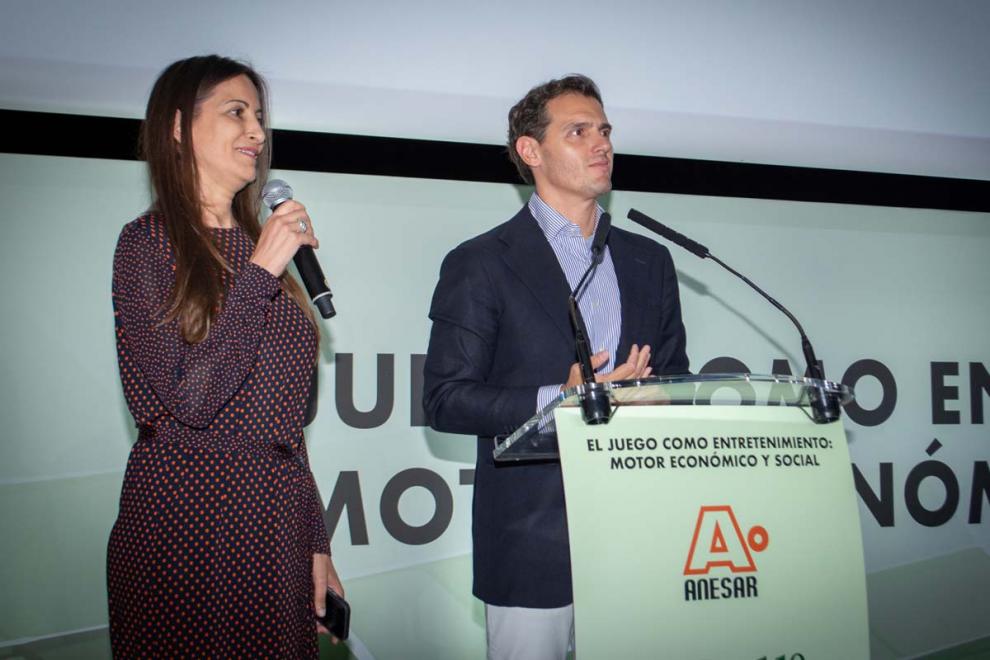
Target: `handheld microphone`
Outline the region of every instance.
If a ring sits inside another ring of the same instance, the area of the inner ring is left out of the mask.
[[[825,380],[824,370],[815,355],[812,345],[799,321],[781,304],[744,276],[710,253],[707,247],[669,228],[657,221],[634,209],[629,209],[628,218],[650,231],[659,235],[684,248],[702,259],[709,258],[745,282],[785,315],[794,323],[800,334],[803,354],[807,363],[806,373],[809,377],[819,380]],[[838,398],[820,388],[812,388],[811,393],[811,407],[815,422],[828,423],[839,419],[841,412]]]
[[[332,300],[332,295],[320,265],[311,246],[303,244],[297,251],[293,260],[309,296],[323,318],[328,319],[336,315]],[[278,179],[272,179],[263,187],[262,198],[271,211],[275,211],[281,203],[293,199],[293,190],[285,181]]]
[[[585,284],[604,258],[604,250],[611,224],[611,219],[609,213],[603,213],[599,219],[591,249],[592,253],[591,263],[568,298],[570,321],[575,334],[575,346],[584,385],[584,394],[581,399],[582,415],[585,423],[592,425],[607,424],[611,416],[611,402],[603,384],[596,381],[591,359],[590,339],[578,303]]]

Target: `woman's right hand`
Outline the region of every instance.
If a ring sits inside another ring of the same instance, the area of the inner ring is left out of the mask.
[[[300,246],[307,245],[318,248],[320,243],[315,237],[311,221],[304,206],[295,200],[287,200],[278,206],[265,223],[250,261],[265,269],[276,277],[280,277],[285,270],[289,262],[295,255]],[[302,227],[300,220],[305,223],[306,231],[301,231]]]

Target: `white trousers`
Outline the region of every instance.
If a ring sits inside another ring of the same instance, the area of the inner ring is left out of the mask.
[[[574,626],[573,605],[551,609],[497,606],[486,604],[487,660],[564,660],[569,649],[574,649]]]

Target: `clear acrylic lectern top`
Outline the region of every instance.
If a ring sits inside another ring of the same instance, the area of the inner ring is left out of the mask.
[[[843,405],[854,399],[853,390],[848,386],[830,381],[784,375],[730,374],[702,374],[652,378],[604,383],[613,407],[613,415],[621,415],[622,406],[637,405],[777,405],[806,408],[809,412],[814,397],[833,396]],[[559,457],[553,414],[558,407],[578,407],[584,391],[584,384],[563,392],[539,412],[508,436],[495,438],[494,457],[496,461],[520,461],[553,459]]]

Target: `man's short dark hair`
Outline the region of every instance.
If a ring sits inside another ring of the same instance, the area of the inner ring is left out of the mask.
[[[532,172],[516,151],[516,141],[523,136],[533,137],[539,142],[543,141],[550,119],[546,107],[550,100],[567,93],[576,93],[596,100],[603,105],[601,94],[595,82],[586,76],[579,74],[572,74],[546,82],[533,88],[509,110],[508,147],[509,157],[525,182],[530,184],[534,182]]]

